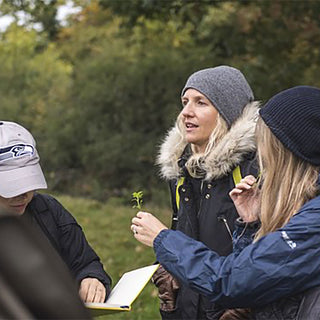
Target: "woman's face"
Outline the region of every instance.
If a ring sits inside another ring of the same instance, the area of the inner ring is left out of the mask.
[[[218,112],[210,101],[202,94],[196,90],[189,88],[182,97],[182,101],[183,109],[179,115],[182,119],[182,123],[185,131],[185,137],[187,142],[192,144],[196,152],[204,152],[209,140],[210,135],[216,126],[218,116]]]
[[[34,191],[30,191],[23,194],[10,198],[5,198],[1,196],[0,197],[0,210],[6,213],[9,213],[21,215],[24,213],[27,206],[32,199],[34,194]]]

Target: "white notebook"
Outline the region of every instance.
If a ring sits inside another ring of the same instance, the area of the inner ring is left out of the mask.
[[[86,307],[90,309],[94,316],[121,311],[131,311],[131,305],[141,292],[159,266],[159,264],[154,264],[156,265],[152,265],[140,268],[124,273],[112,290],[106,302],[104,303],[85,303]]]

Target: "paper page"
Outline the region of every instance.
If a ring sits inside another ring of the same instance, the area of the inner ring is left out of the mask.
[[[158,263],[157,265],[153,265],[141,268],[125,273],[120,279],[116,285],[113,289],[106,303],[114,305],[126,306],[130,306],[132,303],[140,293],[144,287],[150,279],[155,271],[159,267]]]
[[[159,264],[144,267],[130,271],[124,274],[112,290],[106,302],[107,303],[86,303],[86,306],[90,308],[99,308],[103,309],[108,308],[112,309],[116,308],[130,309],[131,305],[136,298],[140,293],[148,282],[157,268],[158,268]]]

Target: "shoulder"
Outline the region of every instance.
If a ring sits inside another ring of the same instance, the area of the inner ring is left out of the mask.
[[[47,194],[45,194],[35,193],[30,204],[31,208],[34,209],[39,212],[47,211],[49,208],[49,207],[62,205],[55,199],[55,198]]]
[[[302,226],[306,224],[311,226],[314,228],[318,228],[320,232],[320,196],[318,196],[314,198],[305,203],[296,214],[292,217],[287,225],[289,228],[297,225],[301,225]]]
[[[300,211],[320,211],[320,196],[318,196],[314,198],[305,203],[302,207]]]
[[[310,243],[308,242],[320,241],[320,195],[304,204],[300,209],[289,221],[284,227],[279,230],[283,233],[288,233],[291,237],[295,237],[300,238],[304,241]]]
[[[35,192],[35,193],[32,200],[33,204],[34,202],[39,203],[41,202],[46,203],[57,203],[61,205],[58,201],[57,199],[56,199],[52,196],[48,194],[40,193]]]
[[[51,215],[59,226],[70,224],[75,224],[77,223],[75,219],[69,211],[65,209],[63,205],[55,198],[52,196],[47,194],[43,194],[35,193],[35,194],[30,204],[32,209],[39,215],[43,216],[47,216]]]

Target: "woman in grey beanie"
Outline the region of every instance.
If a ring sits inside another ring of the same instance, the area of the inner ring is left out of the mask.
[[[229,66],[219,66],[198,71],[192,74],[188,79],[181,93],[182,109],[173,128],[169,132],[162,145],[158,159],[162,177],[168,181],[170,186],[173,210],[172,227],[201,242],[222,255],[228,255],[232,250],[232,235],[235,221],[238,216],[232,201],[228,194],[242,177],[248,174],[257,175],[257,167],[255,161],[255,146],[254,135],[258,103],[254,101],[253,93],[243,74],[238,70]],[[203,296],[180,284],[168,273],[161,266],[152,279],[159,290],[160,306],[161,315],[163,319],[215,319],[224,311],[211,303]]]

